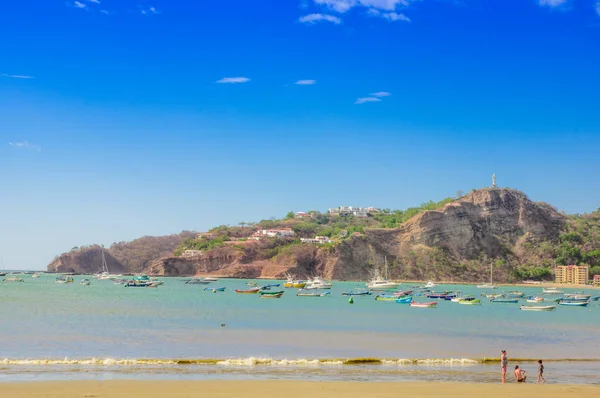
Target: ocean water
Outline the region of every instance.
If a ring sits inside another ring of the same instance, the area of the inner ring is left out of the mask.
[[[525,312],[519,310],[519,304],[496,304],[482,298],[482,306],[466,306],[442,300],[435,309],[412,308],[407,305],[378,301],[372,296],[354,297],[354,305],[341,292],[364,288],[364,283],[336,281],[329,297],[296,297],[296,289],[286,289],[281,299],[261,299],[256,295],[235,294],[235,288],[244,289],[247,280],[226,279],[211,283],[210,287],[226,286],[226,292],[204,291],[205,285],[186,285],[181,278],[163,278],[165,284],[156,288],[126,288],[108,281],[93,281],[90,286],[79,285],[80,277],[76,277],[76,284],[56,285],[54,275],[43,275],[38,280],[24,274],[24,283],[0,283],[0,381],[84,379],[235,379],[271,379],[362,380],[383,381],[442,380],[484,382],[498,382],[499,369],[498,359],[501,348],[508,351],[510,365],[519,364],[534,377],[538,358],[545,361],[547,382],[600,384],[600,305],[595,301],[588,307],[558,307],[554,312]],[[465,294],[480,294],[484,291],[468,285],[439,285],[435,290],[459,290]],[[541,293],[540,287],[516,288],[529,296]],[[367,361],[347,361],[356,358],[371,358]],[[424,297],[415,297],[415,301],[432,301]],[[277,282],[257,281],[259,285]]]

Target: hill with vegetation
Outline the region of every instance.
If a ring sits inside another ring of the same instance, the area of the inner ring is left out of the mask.
[[[289,274],[302,278],[318,275],[337,280],[365,280],[388,264],[389,278],[411,280],[488,281],[490,267],[494,268],[494,282],[514,282],[528,279],[552,280],[555,264],[589,265],[592,274],[600,273],[600,211],[583,215],[565,215],[546,203],[533,202],[521,191],[499,188],[474,190],[458,198],[448,198],[438,202],[430,202],[405,210],[371,209],[366,217],[312,211],[300,214],[290,212],[282,219],[263,220],[255,223],[241,223],[235,226],[222,225],[200,234],[188,232],[169,237],[143,238],[143,242],[117,243],[107,250],[127,272],[144,271],[153,274],[174,276],[185,275],[215,275],[246,278],[269,277],[282,278]],[[293,230],[293,236],[257,236],[257,230]],[[327,237],[319,243],[302,241],[316,236]]]

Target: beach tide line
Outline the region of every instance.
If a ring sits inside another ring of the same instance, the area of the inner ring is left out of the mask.
[[[463,365],[496,364],[500,362],[499,358],[484,358],[480,359],[460,358],[422,358],[404,359],[382,358],[347,358],[311,359],[307,358],[287,359],[248,357],[246,358],[208,358],[186,359],[153,359],[149,358],[131,359],[103,358],[73,359],[66,358],[62,359],[49,359],[45,358],[39,359],[0,359],[0,365],[7,366],[119,366],[191,366],[195,365],[214,366],[248,367],[263,366],[372,366],[388,365],[407,366]],[[558,359],[544,359],[545,362],[600,362],[600,358],[596,359],[576,358],[560,358]],[[537,362],[539,358],[510,358],[511,363],[520,363]]]

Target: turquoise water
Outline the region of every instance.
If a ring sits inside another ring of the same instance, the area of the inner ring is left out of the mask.
[[[186,285],[181,278],[164,278],[165,284],[157,288],[126,288],[108,281],[92,281],[91,286],[81,286],[79,276],[74,284],[61,285],[54,283],[55,275],[43,275],[38,280],[24,274],[24,283],[0,283],[0,380],[114,378],[307,378],[342,380],[449,380],[496,381],[498,364],[481,364],[483,358],[497,358],[501,349],[508,350],[509,358],[545,359],[549,379],[556,382],[599,383],[600,362],[600,307],[596,301],[588,307],[559,307],[553,312],[522,312],[517,304],[493,304],[482,298],[483,306],[466,306],[442,300],[436,309],[412,308],[406,305],[374,300],[374,296],[355,297],[351,306],[342,292],[365,287],[357,282],[336,282],[329,297],[296,297],[296,289],[286,289],[282,299],[261,299],[256,295],[235,294],[234,289],[244,289],[246,280],[221,280],[208,286],[227,286],[224,293],[204,292],[205,285]],[[347,366],[342,359],[360,357],[385,359],[383,363]],[[483,291],[472,286],[440,285],[435,290],[459,290],[466,294],[480,295]],[[541,294],[541,287],[518,288],[527,296]],[[207,359],[206,363],[176,363],[176,359],[194,360]],[[535,364],[524,362],[523,366],[534,374]],[[565,359],[587,359],[593,361],[557,361]],[[417,296],[416,301],[432,301]]]

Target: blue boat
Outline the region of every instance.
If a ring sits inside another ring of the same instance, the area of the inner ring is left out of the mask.
[[[207,287],[203,289],[206,291],[220,292],[224,292],[226,289],[226,287],[222,287],[214,288]]]
[[[590,299],[593,301],[598,301],[600,300],[600,296],[595,296]]]
[[[403,296],[405,297],[400,297],[395,300],[396,303],[403,304],[409,304],[413,301],[413,297],[411,296]]]
[[[265,285],[261,287],[260,286],[260,290],[269,290],[273,287],[280,287],[281,284],[267,284],[269,285]]]
[[[518,299],[514,298],[494,298],[490,299],[490,302],[499,303],[518,303],[519,301]]]

